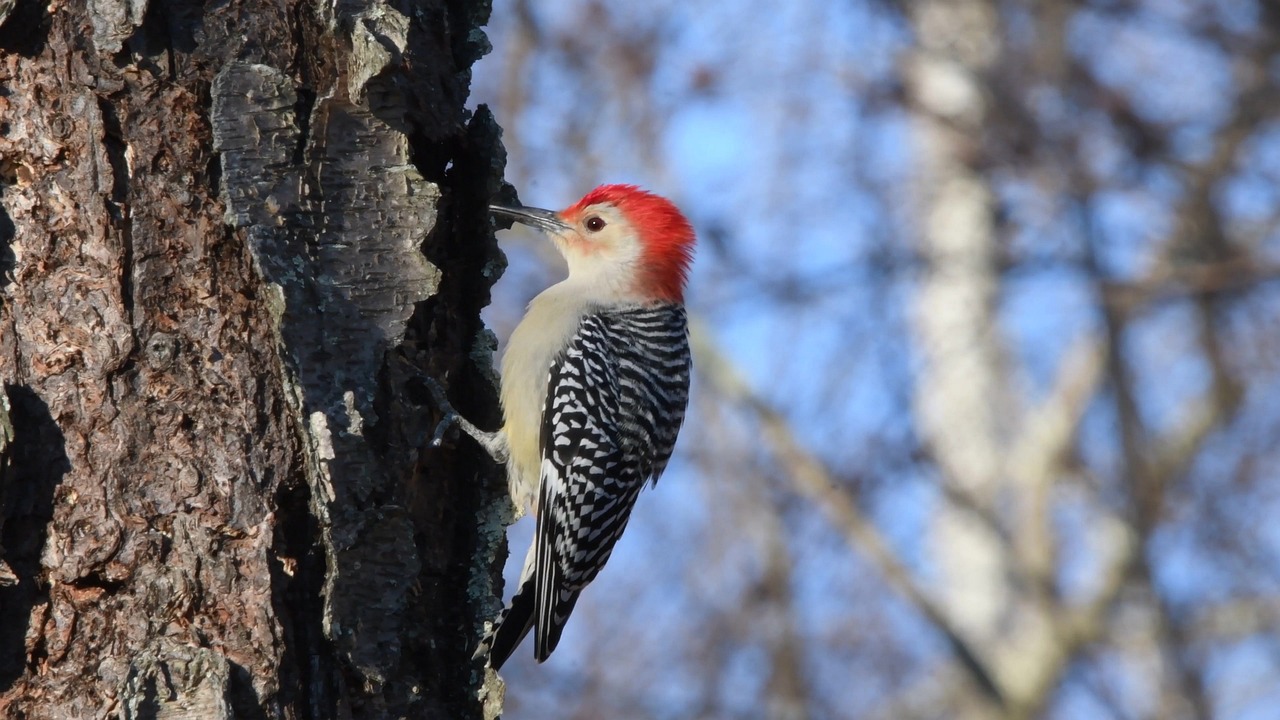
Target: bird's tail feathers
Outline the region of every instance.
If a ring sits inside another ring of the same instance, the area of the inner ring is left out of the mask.
[[[473,655],[473,660],[488,655],[490,664],[495,671],[499,670],[532,628],[534,618],[533,583],[531,579],[526,579],[513,598],[509,606],[503,610]]]
[[[580,594],[580,589],[561,589],[558,600],[549,616],[545,619],[539,618],[538,631],[535,638],[535,658],[540,662],[544,662],[556,648],[560,640],[566,624]]]

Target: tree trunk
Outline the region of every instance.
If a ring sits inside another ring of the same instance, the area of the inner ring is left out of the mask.
[[[503,153],[491,116],[465,112],[471,64],[486,50],[487,3],[429,0],[407,11],[371,2],[89,0],[59,4],[21,0],[0,17],[0,496],[0,716],[7,718],[272,718],[493,717],[501,692],[469,660],[481,623],[495,611],[507,503],[500,471],[471,444],[428,448],[437,413],[416,376],[444,377],[458,409],[483,425],[497,425],[490,338],[477,317],[504,262],[492,239],[484,204],[501,189]]]
[[[1012,709],[1020,698],[1010,696],[1013,671],[1025,669],[1027,663],[1002,664],[999,652],[1010,641],[1005,632],[1010,626],[1029,633],[1024,608],[1007,583],[1012,574],[998,532],[985,518],[998,516],[1000,502],[1013,492],[1001,465],[1009,429],[1001,421],[1010,415],[1009,400],[1003,394],[1004,365],[994,311],[998,284],[993,193],[976,162],[982,157],[982,135],[988,110],[984,76],[1001,52],[997,10],[988,0],[932,1],[913,4],[911,16],[918,43],[906,65],[920,168],[916,183],[921,251],[929,263],[921,282],[914,317],[922,364],[915,402],[919,426],[939,465],[952,497],[963,498],[965,503],[939,502],[932,521],[930,543],[938,574],[938,594],[958,639],[964,643],[968,677],[981,692],[970,695],[978,700],[954,708],[956,718],[1021,717]]]

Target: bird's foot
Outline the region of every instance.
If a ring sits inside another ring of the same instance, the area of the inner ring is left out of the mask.
[[[443,387],[433,378],[419,372],[418,379],[424,383],[431,393],[436,406],[443,414],[431,437],[430,447],[440,447],[450,429],[456,427],[474,439],[497,464],[505,464],[509,454],[505,434],[500,431],[492,432],[481,430],[459,413],[451,404]]]

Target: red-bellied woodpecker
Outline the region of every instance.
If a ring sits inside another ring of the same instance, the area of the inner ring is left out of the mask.
[[[649,479],[656,482],[669,461],[686,408],[691,365],[683,292],[694,245],[693,228],[671,202],[630,185],[603,185],[562,212],[491,206],[493,212],[545,231],[568,262],[568,277],[536,296],[510,338],[502,363],[501,398],[506,422],[502,432],[488,435],[459,419],[459,424],[501,461],[505,458],[512,496],[520,508],[531,504],[538,523],[517,592],[475,654],[489,653],[491,666],[498,670],[530,630],[534,630],[536,659],[543,662],[555,648],[581,591],[603,567],[627,523],[640,490]]]

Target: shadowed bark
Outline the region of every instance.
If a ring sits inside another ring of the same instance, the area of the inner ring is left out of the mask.
[[[421,372],[444,380],[458,409],[490,428],[499,422],[490,356],[495,344],[477,317],[505,263],[493,240],[484,205],[502,189],[503,151],[489,111],[466,112],[470,65],[486,51],[487,3],[429,2],[407,9],[370,2],[319,4],[250,0],[217,3],[93,1],[52,6],[24,0],[7,13],[0,30],[0,540],[0,717],[470,718],[495,715],[502,691],[469,660],[481,623],[493,613],[508,508],[500,471],[470,445],[427,448],[436,412],[415,387]]]

